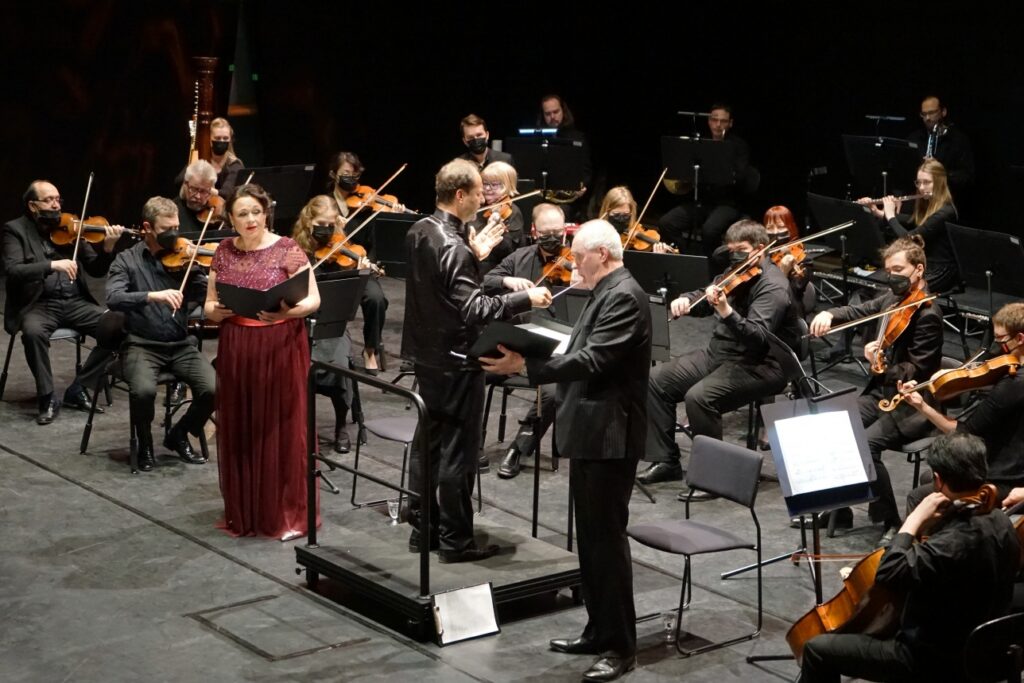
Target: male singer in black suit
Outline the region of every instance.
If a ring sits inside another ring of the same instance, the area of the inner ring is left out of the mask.
[[[628,507],[638,460],[645,450],[647,411],[647,388],[651,351],[651,319],[646,294],[623,266],[621,241],[615,229],[602,219],[585,223],[575,237],[572,249],[575,262],[574,275],[583,287],[591,290],[591,298],[576,324],[566,354],[545,360],[527,359],[502,347],[503,358],[480,360],[487,371],[510,375],[525,368],[534,384],[557,383],[558,448],[563,457],[571,458],[570,486],[574,500],[583,594],[589,621],[581,636],[574,639],[555,639],[549,644],[554,651],[576,654],[597,654],[599,658],[583,676],[584,680],[611,681],[634,668],[636,646],[635,609],[633,601],[631,558],[627,535]]]
[[[49,358],[50,336],[58,327],[72,328],[83,334],[93,335],[102,310],[93,298],[79,272],[79,265],[95,278],[105,275],[112,259],[113,248],[123,232],[123,226],[106,226],[101,250],[83,241],[75,255],[74,244],[57,247],[49,238],[48,232],[60,224],[62,201],[57,188],[47,180],[32,181],[22,198],[26,214],[3,225],[3,262],[7,274],[4,328],[11,335],[21,332],[27,362],[35,380],[39,412],[36,420],[39,425],[51,424],[62,405],[54,396],[53,376]],[[96,380],[104,369],[109,353],[96,347],[89,355],[79,375],[65,390],[63,405],[88,411],[92,404],[83,386]]]

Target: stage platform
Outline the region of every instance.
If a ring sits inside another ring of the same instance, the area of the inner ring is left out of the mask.
[[[420,597],[419,578],[419,555],[406,549],[411,528],[408,524],[390,525],[387,516],[372,508],[358,508],[335,516],[341,523],[319,531],[324,542],[315,547],[296,546],[296,561],[305,569],[308,586],[318,591],[322,576],[337,584],[337,590],[324,591],[332,598],[393,629],[397,624],[409,636],[421,641],[433,639],[434,629],[430,608],[430,595]],[[569,589],[576,599],[580,580],[577,556],[548,542],[532,538],[529,534],[499,525],[484,517],[476,517],[475,535],[477,545],[498,544],[503,552],[484,561],[453,564],[440,564],[436,553],[430,553],[430,594],[490,582],[495,603],[500,606]]]

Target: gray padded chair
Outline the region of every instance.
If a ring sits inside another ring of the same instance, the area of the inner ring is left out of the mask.
[[[758,637],[762,627],[763,617],[761,552],[761,528],[754,508],[763,456],[759,453],[702,435],[694,437],[686,479],[692,493],[694,487],[749,508],[755,529],[755,538],[753,542],[725,530],[690,519],[689,500],[685,503],[685,519],[635,525],[627,528],[627,534],[639,543],[663,551],[684,556],[684,571],[674,634],[674,641],[678,652],[685,657],[721,648]],[[691,556],[746,548],[755,551],[757,558],[757,629],[751,633],[686,651],[679,645],[682,613],[689,605],[692,593]]]
[[[1024,669],[1024,613],[1015,613],[983,623],[975,628],[968,637],[964,652],[964,665],[968,680],[980,683],[986,683],[998,681],[1021,682]]]
[[[84,336],[75,330],[68,328],[57,328],[50,336],[50,342],[59,341],[70,341],[76,343],[76,356],[75,371],[76,375],[81,371],[82,363],[81,352]],[[5,392],[9,369],[17,333],[10,336],[2,372],[0,372],[0,398],[1,400]]]

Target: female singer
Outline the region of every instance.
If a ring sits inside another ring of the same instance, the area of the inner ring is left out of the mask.
[[[362,354],[366,373],[377,376],[381,370],[386,370],[386,356],[381,342],[388,301],[377,279],[371,278],[367,283],[361,303],[361,308],[364,320],[363,329],[364,348]],[[356,154],[341,150],[331,159],[327,190],[332,193],[337,209],[348,234],[352,234],[373,212],[368,208],[361,211],[353,224],[348,224],[348,217],[356,210],[349,207],[348,202],[359,183],[364,167]],[[369,227],[354,238],[352,242],[364,246],[368,252],[372,252],[372,231]]]
[[[503,239],[480,264],[482,274],[485,274],[499,263],[508,255],[525,244],[524,229],[524,221],[521,210],[516,204],[510,202],[493,210],[501,216],[506,228]],[[491,162],[481,173],[485,205],[492,205],[517,195],[518,174],[510,164],[503,162]],[[470,225],[480,233],[490,218],[491,211],[479,213]]]
[[[226,205],[227,217],[238,236],[219,243],[210,270],[205,317],[221,324],[217,365],[217,435],[220,482],[226,517],[217,525],[235,536],[259,535],[289,540],[307,533],[306,460],[306,378],[309,365],[308,341],[302,319],[319,308],[320,300],[316,282],[304,253],[293,240],[273,234],[265,225],[271,199],[260,186],[251,184],[240,187]],[[275,285],[302,269],[309,270],[308,295],[292,308],[282,301],[278,311],[262,311],[257,319],[240,317],[218,301],[217,281],[261,290]]]
[[[600,207],[599,217],[610,222],[620,235],[625,235],[637,220],[637,204],[630,190],[625,186],[616,186],[607,191]],[[667,253],[669,247],[661,241],[651,247],[654,253]]]
[[[949,291],[959,283],[960,279],[955,258],[946,230],[946,222],[957,219],[957,212],[948,186],[946,169],[937,159],[926,159],[917,170],[915,185],[919,194],[925,195],[915,200],[913,214],[900,214],[901,204],[891,196],[883,197],[882,209],[871,203],[868,208],[876,217],[884,219],[897,236],[919,235],[924,239],[928,270],[924,275],[930,292],[942,294]],[[867,203],[867,199],[860,199],[860,203]]]
[[[792,253],[780,251],[781,257],[775,262],[789,281],[792,301],[801,318],[805,315],[808,307],[813,307],[814,303],[813,298],[805,302],[805,295],[812,296],[806,294],[812,275],[810,262],[798,263]],[[799,230],[792,213],[786,206],[779,205],[768,208],[764,216],[763,223],[767,230],[769,239],[780,245],[799,238]]]
[[[293,238],[306,254],[311,262],[316,262],[315,251],[329,245],[332,237],[337,234],[343,234],[342,223],[334,199],[327,195],[318,195],[311,199],[300,212],[293,229]],[[341,454],[349,453],[352,443],[345,427],[353,390],[350,380],[331,373],[316,371],[316,393],[330,397],[335,413],[335,428],[334,451]],[[330,363],[348,368],[351,361],[351,337],[346,329],[342,336],[317,340],[311,354],[313,360]],[[332,261],[323,263],[316,272],[328,273],[341,268]]]

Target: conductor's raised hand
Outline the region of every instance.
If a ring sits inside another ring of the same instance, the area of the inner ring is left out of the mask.
[[[552,295],[549,289],[545,287],[533,287],[527,290],[531,303],[531,307],[542,308],[546,308],[550,306],[552,302]]]

